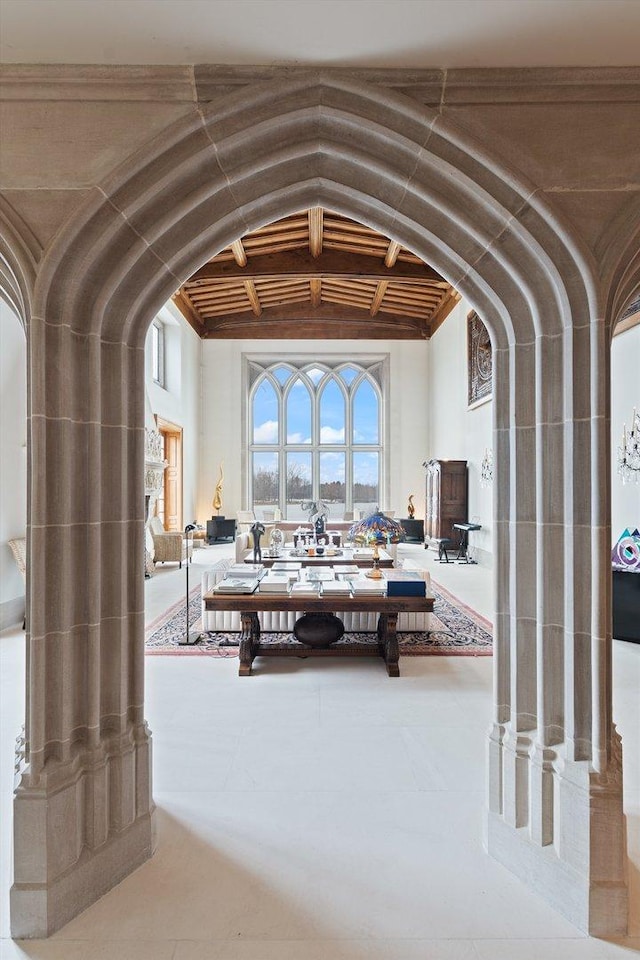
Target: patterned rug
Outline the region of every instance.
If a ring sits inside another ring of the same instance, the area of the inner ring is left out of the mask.
[[[492,654],[492,625],[439,585],[432,582],[435,598],[434,611],[431,615],[432,629],[428,632],[398,633],[400,655],[407,656],[440,655],[485,656]],[[202,632],[200,642],[193,646],[179,646],[179,641],[184,639],[186,623],[184,602],[177,602],[149,625],[146,631],[145,649],[146,655],[201,655],[219,657],[238,657],[238,633]],[[191,635],[201,630],[201,604],[200,585],[190,592],[189,613],[189,626]],[[296,643],[291,634],[262,632],[260,640],[264,643]],[[372,633],[346,634],[341,642],[364,642],[377,643],[377,636]]]

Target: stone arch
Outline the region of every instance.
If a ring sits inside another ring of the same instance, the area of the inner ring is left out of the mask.
[[[131,387],[142,380],[144,334],[155,312],[187,277],[210,256],[247,231],[307,206],[328,205],[391,236],[433,263],[474,305],[491,329],[494,346],[496,496],[496,704],[490,746],[489,850],[518,874],[540,876],[540,890],[585,930],[618,932],[626,921],[619,740],[612,729],[607,580],[601,576],[609,529],[602,511],[604,480],[600,344],[603,337],[600,288],[592,260],[532,185],[489,153],[484,146],[433,111],[389,90],[321,73],[245,88],[217,104],[201,104],[97,186],[48,251],[38,272],[33,307],[31,369],[34,403],[31,440],[34,474],[30,563],[40,588],[30,596],[31,626],[27,745],[15,801],[16,839],[12,924],[14,936],[47,935],[152,854],[153,833],[148,732],[143,713],[143,523],[142,470],[144,442],[142,399]],[[594,790],[609,825],[596,837],[592,824]],[[75,595],[67,586],[82,577],[87,589]],[[52,846],[52,819],[64,841]],[[51,852],[39,862],[34,849]]]
[[[12,310],[25,329],[30,318],[33,292],[41,249],[37,240],[30,230],[4,198],[0,195],[0,296]]]

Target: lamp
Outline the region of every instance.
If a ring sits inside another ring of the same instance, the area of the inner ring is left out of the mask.
[[[190,563],[189,540],[189,536],[197,528],[195,523],[186,524],[184,531],[186,542],[186,559],[185,563],[186,579],[186,629],[185,638],[177,643],[181,646],[188,646],[197,644],[201,639],[201,633],[194,633],[193,638],[190,634],[189,625],[189,569]]]
[[[349,531],[348,539],[356,543],[373,545],[373,568],[364,575],[374,579],[380,579],[382,575],[378,567],[379,560],[378,549],[380,545],[397,543],[404,539],[404,531],[400,523],[393,519],[385,516],[377,507],[373,513],[352,525]]]
[[[493,453],[491,449],[486,448],[481,465],[481,486],[488,487],[493,483]]]
[[[623,483],[634,482],[638,483],[640,476],[640,416],[634,407],[629,433],[624,423],[623,427],[622,443],[618,449],[618,471]]]

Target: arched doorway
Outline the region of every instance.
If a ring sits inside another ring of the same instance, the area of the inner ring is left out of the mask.
[[[144,334],[156,310],[203,261],[244,232],[304,207],[326,205],[392,236],[430,262],[474,305],[492,331],[495,369],[496,552],[495,711],[489,747],[490,773],[487,843],[490,852],[532,882],[579,926],[594,933],[619,933],[627,923],[619,740],[611,723],[609,588],[603,569],[608,527],[602,508],[607,486],[605,394],[597,388],[607,371],[598,283],[587,254],[530,186],[433,112],[396,94],[355,82],[310,74],[305,80],[269,83],[234,94],[219,108],[207,105],[171,128],[93,193],[50,250],[37,278],[31,334],[33,488],[30,564],[40,588],[30,596],[27,745],[15,801],[16,839],[13,935],[46,936],[151,855],[153,840],[149,734],[144,720],[142,578],[144,417],[140,398],[129,387],[142,379]],[[78,593],[69,588],[82,570],[86,588]],[[108,489],[109,515],[101,504]]]

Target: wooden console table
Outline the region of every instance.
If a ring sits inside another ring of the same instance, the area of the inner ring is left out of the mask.
[[[380,656],[384,660],[389,677],[399,677],[399,651],[397,635],[397,617],[400,612],[433,612],[433,597],[396,596],[358,597],[307,597],[256,593],[248,595],[205,594],[204,608],[211,611],[240,611],[241,620],[239,677],[251,675],[253,661],[256,656],[327,657]],[[351,612],[372,612],[378,614],[377,644],[359,642],[339,643],[326,647],[311,647],[298,642],[283,644],[265,644],[260,642],[259,613],[268,611],[309,613],[316,612],[334,613],[336,609]]]

